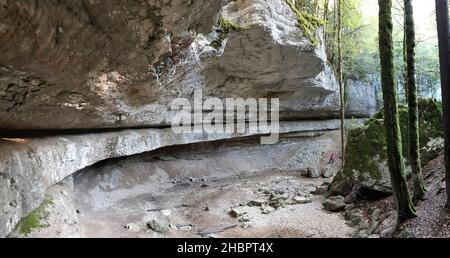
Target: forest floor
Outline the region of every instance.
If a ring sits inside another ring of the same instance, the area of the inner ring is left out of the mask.
[[[443,164],[444,156],[440,156],[424,167],[422,171],[427,188],[427,193],[425,199],[416,204],[417,214],[417,218],[408,221],[394,231],[396,224],[396,214],[393,196],[376,201],[367,201],[360,203],[361,207],[365,207],[364,210],[366,214],[375,209],[381,211],[376,219],[380,222],[374,232],[382,237],[411,238],[446,238],[450,237],[450,211],[443,208],[446,201],[445,185],[444,178],[445,177]]]

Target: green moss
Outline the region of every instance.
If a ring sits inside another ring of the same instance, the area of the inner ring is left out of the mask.
[[[237,32],[242,31],[244,28],[237,24],[232,22],[232,21],[227,20],[222,16],[220,16],[219,21],[219,25],[221,28],[225,33],[230,33],[234,31]]]
[[[377,181],[382,179],[382,174],[379,168],[379,164],[387,160],[386,134],[383,119],[384,110],[380,110],[362,126],[350,130],[348,134],[347,152],[345,158],[345,167],[337,174],[330,190],[332,195],[339,194],[347,194],[351,189],[354,182],[364,176],[370,176],[373,180]],[[419,129],[421,134],[419,144],[420,142],[422,163],[424,165],[439,155],[439,150],[431,152],[423,148],[433,139],[443,137],[442,122],[442,111],[438,103],[429,99],[419,99]],[[402,136],[403,154],[406,159],[408,156],[408,147],[408,108],[405,106],[399,106],[399,116]],[[408,165],[408,158],[406,160]]]
[[[386,148],[385,150],[386,142],[386,135],[383,120],[377,119],[371,119],[366,122],[364,126],[360,128],[351,131],[349,136],[346,159],[346,165],[343,170],[344,174],[351,175],[353,178],[354,171],[359,171],[364,172],[376,180],[381,180],[381,174],[379,173],[378,164],[387,159]],[[362,173],[358,176],[362,176],[364,173]]]
[[[237,24],[225,19],[222,15],[219,18],[219,24],[220,30],[218,39],[214,40],[210,44],[213,48],[218,49],[222,47],[224,41],[228,36],[231,32],[239,32],[243,30],[244,30],[244,28]]]
[[[292,1],[293,0],[286,0],[287,3],[295,14],[296,14],[299,28],[303,31],[304,35],[308,38],[313,46],[316,46],[318,43],[316,33],[318,27],[323,26],[323,21],[322,21],[316,17],[303,11],[298,10],[298,9]]]
[[[419,99],[419,132],[420,134],[419,145],[421,149],[421,153],[422,165],[425,165],[435,158],[439,155],[440,150],[431,151],[427,151],[424,147],[429,143],[431,139],[444,138],[443,127],[443,121],[442,106],[437,102],[431,99]]]
[[[34,229],[46,227],[48,226],[43,222],[49,215],[47,211],[46,210],[47,207],[54,204],[52,199],[48,198],[46,198],[36,209],[27,216],[21,219],[16,226],[15,230],[26,236],[27,235],[31,233]]]

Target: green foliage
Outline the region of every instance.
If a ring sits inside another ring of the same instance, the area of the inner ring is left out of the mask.
[[[429,44],[425,43],[419,43],[416,48],[416,75],[419,95],[424,96],[428,96],[434,98],[440,98],[437,94],[439,89],[440,83],[440,76],[439,72],[440,68],[439,64],[438,47],[436,43]]]
[[[49,214],[46,210],[47,207],[54,204],[52,200],[48,198],[46,198],[36,209],[27,216],[21,219],[16,226],[16,230],[18,230],[21,234],[25,235],[25,236],[29,234],[35,229],[45,227],[47,226],[43,221],[47,218]]]
[[[360,1],[356,0],[344,0],[343,2],[341,11],[342,15],[342,36],[343,53],[344,65],[343,69],[346,77],[355,77],[360,71],[358,59],[362,56],[360,54],[364,41],[361,36],[361,32],[364,25],[363,23],[360,5]],[[326,44],[328,59],[336,70],[338,64],[337,51],[337,15],[331,6],[331,11],[325,19],[327,21],[326,28]]]
[[[344,77],[365,81],[370,79],[374,75],[380,75],[380,64],[378,44],[378,13],[368,14],[367,8],[362,8],[371,4],[376,4],[377,0],[343,0],[342,11],[343,18],[342,22],[343,30],[343,37]],[[416,57],[416,72],[418,91],[419,96],[426,97],[439,98],[439,91],[440,83],[438,50],[436,37],[430,32],[434,30],[434,18],[430,17],[429,23],[430,31],[424,31],[422,30],[416,31],[417,36]],[[393,22],[394,58],[395,65],[396,81],[398,82],[399,94],[404,95],[403,85],[404,79],[403,36],[403,20],[402,1],[394,1],[393,16]],[[337,48],[335,27],[336,27],[335,13],[333,9],[333,1],[330,1],[328,16],[323,19],[326,21],[326,39],[327,55],[331,64],[336,68],[338,63],[337,56]],[[400,101],[404,100],[404,96],[400,96]],[[418,13],[422,10],[414,10]]]
[[[362,78],[362,73],[364,72],[359,66],[361,55],[361,49],[363,44],[365,44],[360,31],[363,29],[364,25],[361,12],[360,2],[355,0],[344,0],[344,4],[342,6],[342,15],[343,37],[342,39],[344,48],[343,49],[344,67],[345,77],[354,77],[354,76]]]
[[[244,29],[239,25],[230,21],[226,20],[223,16],[220,16],[219,21],[219,25],[221,29],[222,29],[224,33],[229,33],[234,32],[232,31],[238,32]]]

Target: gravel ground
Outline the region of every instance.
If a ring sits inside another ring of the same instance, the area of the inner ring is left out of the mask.
[[[251,200],[263,198],[262,189],[273,188],[290,190],[305,189],[320,185],[325,179],[310,179],[290,173],[274,173],[246,178],[236,178],[204,183],[195,183],[172,187],[154,194],[129,196],[113,200],[108,206],[95,207],[85,204],[94,203],[88,200],[94,196],[87,194],[88,190],[77,191],[78,208],[81,212],[79,219],[82,237],[201,237],[198,231],[230,225],[237,225],[233,228],[223,231],[205,235],[202,237],[254,237],[260,238],[269,237],[323,237],[327,238],[348,237],[352,235],[352,229],[346,225],[341,213],[329,213],[322,208],[323,196],[312,196],[312,203],[289,205],[278,209],[269,214],[263,214],[260,207],[252,207],[245,205]],[[148,228],[146,222],[156,220],[169,230],[161,234]],[[245,210],[247,222],[241,222],[228,213],[235,207]]]

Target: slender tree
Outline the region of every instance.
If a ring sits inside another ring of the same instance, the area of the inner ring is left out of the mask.
[[[335,67],[336,62],[335,61],[336,45],[337,26],[337,5],[338,5],[336,0],[334,0],[333,3],[333,15],[332,24],[333,24],[332,28],[332,32],[330,36],[331,36],[329,41],[332,43],[330,43],[331,45],[330,50],[328,55],[330,63]]]
[[[329,0],[324,0],[323,14],[323,18],[325,22],[325,24],[326,26],[328,22],[329,8]],[[325,31],[325,35],[327,35],[328,34],[326,30]]]
[[[446,178],[447,200],[446,207],[450,209],[450,80],[449,76],[450,72],[450,55],[449,10],[448,0],[436,0],[436,10],[438,34],[439,44],[440,66],[442,93],[442,99],[444,120],[445,142],[445,162]]]
[[[341,129],[341,146],[342,164],[343,168],[345,164],[345,150],[346,152],[345,143],[345,93],[343,77],[343,61],[342,38],[342,4],[343,0],[337,0],[337,28],[338,58],[338,79],[340,94],[340,107]]]
[[[403,74],[404,90],[405,100],[408,100],[408,92],[407,73],[407,67],[408,69],[407,62],[407,55],[406,30],[406,19],[403,28],[404,33],[403,38],[403,50],[402,54],[404,66],[403,69]]]
[[[421,171],[420,151],[419,142],[419,128],[418,130],[419,122],[418,103],[416,79],[415,56],[415,33],[412,0],[404,0],[405,26],[406,64],[406,85],[407,91],[408,113],[408,117],[409,155],[412,172],[414,191],[414,201],[422,200],[424,197],[426,192],[425,185],[422,178]]]
[[[327,40],[328,42],[328,29],[329,21],[328,17],[329,13],[329,0],[325,0],[324,2],[323,11],[324,29],[324,41],[326,45],[326,51],[328,51]],[[328,55],[328,52],[327,53]]]
[[[402,153],[402,144],[399,120],[397,98],[397,91],[395,85],[395,77],[394,60],[393,41],[392,30],[393,32],[392,13],[392,0],[378,0],[379,8],[379,45],[381,69],[381,78],[383,91],[384,107],[384,116],[386,131],[387,151],[391,180],[398,216],[398,221],[402,222],[410,218],[415,217],[415,209],[408,192],[406,180],[404,173],[405,168]]]

